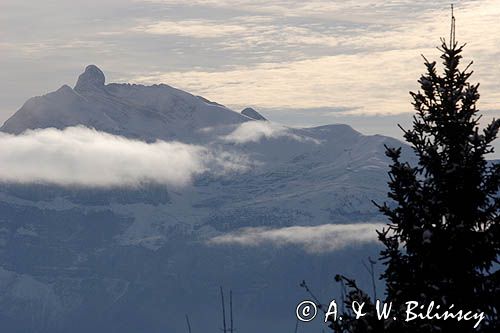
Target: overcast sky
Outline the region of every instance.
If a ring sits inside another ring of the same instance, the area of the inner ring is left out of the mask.
[[[369,0],[343,1],[314,0],[310,1],[251,0],[48,0],[42,1],[0,0],[0,124],[18,109],[27,98],[54,90],[66,83],[72,86],[87,64],[95,63],[106,73],[108,82],[164,83],[201,95],[237,110],[251,105],[272,120],[296,126],[345,122],[366,133],[377,133],[399,136],[396,122],[408,126],[412,110],[408,91],[417,89],[416,81],[424,69],[420,53],[437,60],[439,38],[449,36],[450,1],[395,0],[391,1]],[[500,113],[500,1],[496,0],[456,1],[457,39],[468,44],[463,55],[466,61],[475,60],[473,81],[481,82],[481,108],[487,120]]]

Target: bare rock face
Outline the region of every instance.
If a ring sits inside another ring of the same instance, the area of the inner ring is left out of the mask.
[[[104,88],[105,82],[105,78],[104,74],[97,66],[93,65],[86,66],[85,72],[80,75],[74,88],[75,91],[79,92],[83,92],[91,90],[100,89]]]
[[[255,120],[259,120],[266,121],[267,119],[255,110],[252,108],[246,108],[240,112],[244,115]]]

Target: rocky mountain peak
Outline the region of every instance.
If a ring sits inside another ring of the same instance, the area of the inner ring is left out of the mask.
[[[74,89],[79,92],[91,90],[100,89],[104,87],[105,82],[105,78],[104,74],[97,66],[93,65],[88,65],[83,73],[79,77],[75,86]]]

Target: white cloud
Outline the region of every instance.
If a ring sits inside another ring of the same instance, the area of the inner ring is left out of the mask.
[[[264,228],[245,228],[229,233],[217,236],[209,240],[207,244],[218,245],[231,245],[248,246],[253,247],[267,244],[277,246],[295,245],[301,247],[308,252],[313,253],[317,253],[330,252],[352,246],[357,246],[370,243],[376,243],[378,238],[375,230],[381,230],[384,226],[383,224],[367,223],[360,223],[358,224],[328,224],[316,226],[295,226],[276,229]]]
[[[135,186],[145,183],[153,182],[177,187],[189,184],[193,177],[204,172],[223,174],[228,172],[245,170],[248,160],[243,156],[239,156],[226,152],[215,152],[205,147],[174,142],[157,141],[151,144],[81,127],[71,127],[63,130],[49,129],[28,131],[19,135],[0,133],[0,180],[6,182],[30,183],[35,182],[63,185],[71,185],[97,187],[122,186]]]
[[[280,0],[194,0],[187,2],[183,0],[141,0],[145,2],[162,3],[172,5],[184,5],[194,7],[198,6],[207,7],[229,9],[237,8],[251,13],[272,15],[288,17],[303,17],[332,19],[332,18],[344,20],[351,22],[361,22],[372,21],[378,16],[382,14],[394,13],[398,8],[411,6],[412,10],[430,5],[425,2],[420,3],[409,0],[403,0],[393,4],[385,5],[381,0],[359,0],[355,2],[349,1],[314,0],[310,1],[296,0],[290,0],[286,1]],[[391,22],[397,20],[403,14],[398,12],[398,16],[392,14]]]
[[[439,37],[449,35],[449,4],[444,5],[404,1],[389,5],[373,0],[362,1],[355,6],[348,2],[315,1],[307,2],[294,1],[290,3],[279,1],[259,2],[240,0],[236,6],[255,14],[261,11],[275,20],[256,24],[243,21],[243,16],[234,18],[229,21],[210,21],[215,25],[220,24],[222,30],[226,24],[246,27],[240,32],[226,36],[220,41],[213,41],[223,50],[242,52],[248,57],[254,54],[260,54],[260,62],[215,69],[202,69],[183,71],[172,71],[140,75],[131,79],[138,82],[153,83],[165,81],[233,107],[244,107],[247,103],[262,108],[300,109],[333,107],[350,109],[352,114],[397,114],[413,112],[408,91],[418,89],[417,79],[425,69],[421,54],[438,61],[439,53],[435,48],[439,43]],[[469,43],[464,52],[464,62],[474,59],[475,74],[471,80],[481,82],[480,109],[495,109],[500,95],[497,78],[500,35],[494,33],[500,26],[500,6],[496,0],[462,1],[457,5],[457,39]],[[200,0],[189,4],[195,6],[229,7],[235,5],[232,1],[218,0],[208,1]],[[340,23],[348,13],[355,13],[361,24]],[[321,13],[334,18],[330,21],[319,20],[314,23],[305,19]],[[298,16],[305,20],[300,23],[284,20],[281,15]]]
[[[303,142],[304,141],[310,141],[315,143],[319,143],[317,140],[307,137],[300,136],[296,134],[292,133],[291,129],[287,127],[267,121],[252,121],[250,122],[246,122],[240,125],[229,134],[222,137],[224,141],[240,144],[251,142],[258,142],[263,139],[268,139],[284,137]]]
[[[268,49],[288,47],[302,48],[313,45],[325,47],[326,46],[333,47],[338,45],[340,41],[346,39],[313,30],[311,25],[304,25],[296,26],[276,24],[272,17],[254,16],[240,16],[225,20],[210,20],[206,19],[186,20],[158,20],[146,21],[126,31],[156,35],[167,35],[201,39],[211,38],[210,43],[214,43],[220,50],[245,51],[252,49]]]
[[[265,108],[305,108],[344,107],[360,114],[396,114],[411,110],[408,91],[416,87],[416,79],[422,71],[420,52],[412,50],[397,50],[322,57],[311,59],[279,63],[265,63],[253,66],[243,66],[223,71],[199,71],[156,73],[137,77],[132,80],[141,83],[153,83],[170,81],[181,88],[220,102],[226,105],[241,107],[246,103]]]
[[[140,25],[133,28],[131,31],[162,35],[174,35],[197,38],[208,38],[223,37],[229,35],[245,33],[246,29],[245,26],[234,24],[224,24],[206,20],[187,20],[183,21],[162,21]]]

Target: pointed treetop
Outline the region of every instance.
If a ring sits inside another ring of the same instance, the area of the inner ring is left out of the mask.
[[[454,11],[454,7],[452,3],[451,5],[451,23],[450,40],[450,49],[454,47],[455,43],[455,22]]]

